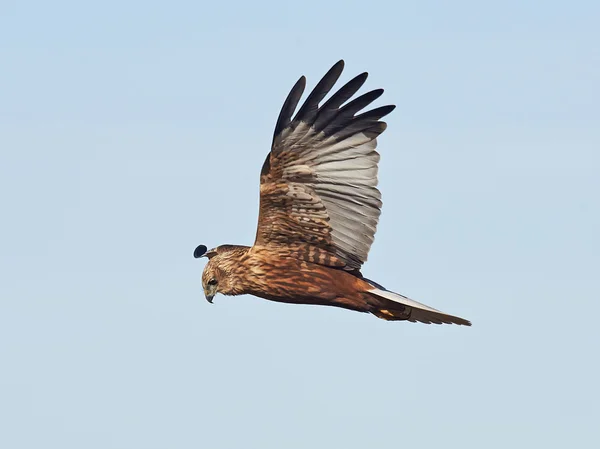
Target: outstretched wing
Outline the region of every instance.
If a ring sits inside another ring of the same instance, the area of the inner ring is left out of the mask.
[[[255,245],[272,247],[298,258],[323,265],[342,267],[349,270],[358,270],[365,261],[374,238],[382,203],[377,184],[379,154],[375,151],[377,138],[387,127],[380,119],[391,112],[396,106],[384,106],[356,115],[383,94],[383,89],[373,90],[346,103],[366,81],[367,73],[360,74],[346,84],[319,106],[340,76],[345,62],[339,61],[325,75],[310,94],[293,119],[292,116],[304,91],[306,80],[302,76],[292,89],[283,106],[276,125],[271,151],[264,163],[261,173],[260,204],[259,221]]]

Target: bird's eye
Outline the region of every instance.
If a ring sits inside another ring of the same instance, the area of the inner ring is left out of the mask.
[[[217,284],[217,280],[214,278],[213,278],[208,281],[208,285],[215,285]]]

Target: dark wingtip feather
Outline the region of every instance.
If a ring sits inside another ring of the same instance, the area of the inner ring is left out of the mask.
[[[292,115],[298,104],[306,85],[306,77],[302,75],[292,88],[285,101],[280,112],[276,125],[273,140],[288,126],[291,121]]]
[[[384,89],[380,88],[368,92],[356,98],[340,109],[340,113],[343,117],[347,117],[352,116],[358,112],[366,107],[377,99],[384,93]]]
[[[336,92],[320,107],[314,122],[314,127],[316,130],[320,130],[338,113],[340,106],[353,96],[362,86],[368,77],[368,72],[363,72],[352,79],[343,86]]]
[[[387,105],[376,108],[354,117],[353,121],[366,120],[378,120],[391,113],[396,107],[395,105]]]
[[[387,127],[387,123],[373,120],[370,120],[354,122],[339,130],[334,134],[335,138],[338,142],[358,133],[362,133],[372,139],[376,138],[385,131]]]
[[[319,108],[318,105],[331,90],[341,75],[344,68],[344,60],[340,60],[335,64],[333,65],[317,84],[311,92],[292,121],[302,121],[310,124],[316,115]]]
[[[329,136],[337,133],[344,129],[344,136],[350,135],[357,126],[358,122],[355,116],[355,114],[369,105],[383,94],[384,90],[382,89],[375,89],[360,96],[351,101],[337,111],[333,118],[327,123],[321,126],[324,133]]]
[[[334,64],[330,70],[330,71],[337,70],[342,71],[345,65],[345,61],[342,59],[340,59]]]

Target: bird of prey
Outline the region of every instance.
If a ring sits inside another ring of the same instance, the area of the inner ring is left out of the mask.
[[[386,289],[361,275],[361,270],[373,242],[382,204],[377,175],[380,156],[376,151],[377,138],[388,126],[381,119],[395,109],[393,105],[383,106],[359,113],[383,94],[383,89],[376,89],[352,99],[367,79],[368,73],[360,74],[348,82],[323,102],[342,73],[344,62],[340,60],[325,74],[294,115],[306,85],[304,75],[298,80],[285,100],[276,124],[271,149],[260,172],[260,207],[256,238],[253,246],[221,245],[209,250],[203,244],[197,247],[193,256],[209,258],[202,275],[202,283],[206,299],[211,303],[215,294],[234,295],[249,294],[277,302],[333,306],[372,314],[383,319],[426,323],[470,325],[468,320],[447,314]]]

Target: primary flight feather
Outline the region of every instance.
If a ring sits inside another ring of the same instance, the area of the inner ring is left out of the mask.
[[[389,105],[360,112],[383,94],[383,89],[376,89],[352,99],[367,79],[367,72],[356,76],[323,102],[342,73],[344,62],[339,60],[323,77],[294,116],[306,83],[305,76],[299,79],[287,97],[277,120],[271,149],[263,165],[260,176],[260,208],[256,239],[253,246],[223,245],[209,250],[203,244],[197,247],[193,256],[209,258],[201,279],[207,300],[211,302],[216,293],[231,295],[249,294],[279,302],[335,306],[371,314],[386,320],[404,320],[425,323],[471,325],[468,320],[447,314],[390,291],[363,277],[360,270],[372,245],[382,206],[377,177],[379,156],[376,150],[377,138],[386,128],[386,123],[380,120],[396,107]]]

